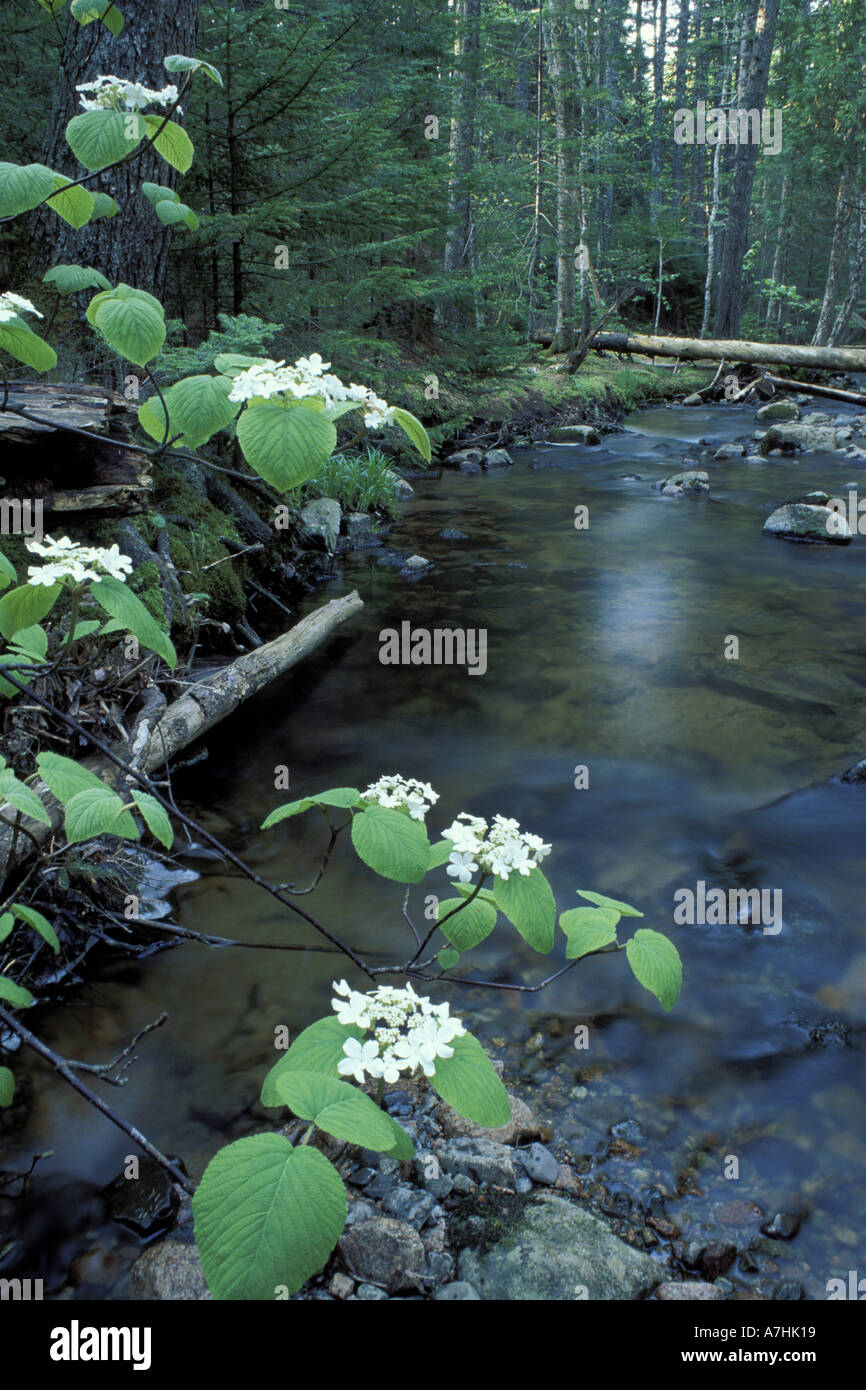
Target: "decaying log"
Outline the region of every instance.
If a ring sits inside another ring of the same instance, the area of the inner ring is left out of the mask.
[[[255,694],[311,654],[341,624],[361,610],[364,603],[356,591],[321,606],[281,636],[250,653],[245,654],[195,684],[150,723],[144,717],[135,726],[133,750],[119,744],[113,751],[128,761],[132,758],[137,770],[145,774],[154,771],[213,728]],[[42,798],[51,821],[47,826],[25,818],[22,823],[33,839],[20,835],[13,857],[13,830],[0,825],[0,885],[16,865],[24,862],[34,853],[34,840],[42,847],[63,822],[63,808],[39,781],[33,785]],[[106,757],[83,759],[83,765],[113,786],[119,773]]]
[[[816,396],[852,404],[866,406],[866,394],[781,378],[767,374],[762,378],[776,388],[791,391],[797,391]]]
[[[727,360],[747,363],[846,371],[866,371],[866,348],[834,348],[760,343],[736,340],[703,340],[614,333],[598,333],[593,345],[597,349],[654,356],[679,357],[689,360]]]
[[[131,439],[138,412],[123,397],[98,387],[36,382],[16,382],[9,385],[4,408],[0,408],[0,495],[42,502],[44,514],[127,515],[146,509],[151,487],[150,460],[145,453],[124,447]],[[106,442],[84,436],[78,430],[104,436]]]

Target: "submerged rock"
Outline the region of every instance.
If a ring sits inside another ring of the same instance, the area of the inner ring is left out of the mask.
[[[649,1256],[626,1244],[598,1218],[555,1193],[544,1193],[528,1204],[513,1230],[484,1254],[464,1249],[459,1260],[459,1276],[477,1290],[482,1300],[533,1301],[573,1301],[585,1288],[589,1300],[632,1300],[650,1292],[659,1282],[661,1270]]]
[[[329,498],[319,498],[307,504],[302,510],[301,515],[302,522],[310,535],[320,538],[329,552],[334,553],[340,532],[342,513],[340,505],[336,500]]]
[[[574,443],[579,443],[590,446],[595,446],[601,444],[601,438],[594,426],[583,424],[559,426],[548,431],[548,438],[549,442]]]
[[[483,460],[483,465],[486,470],[493,470],[513,466],[513,460],[506,449],[498,448],[486,451]]]
[[[773,512],[764,523],[763,532],[785,539],[830,543],[849,543],[852,538],[851,531],[845,518],[839,513],[826,506],[796,502],[784,505]]]
[[[444,459],[444,463],[449,466],[459,469],[461,465],[466,462],[480,465],[484,457],[484,451],[479,448],[467,448],[455,452],[449,455]]]
[[[770,427],[760,440],[759,448],[762,455],[767,455],[771,450],[778,449],[784,453],[805,452],[833,452],[839,449],[841,442],[836,429],[832,427],[814,426],[803,423],[789,423]]]
[[[394,486],[397,500],[406,500],[414,496],[414,490],[408,481],[392,470],[388,470],[388,476]]]
[[[654,486],[663,496],[677,497],[689,494],[709,493],[709,476],[706,471],[694,469],[684,471],[670,476]]]
[[[758,409],[756,413],[756,421],[799,421],[801,417],[800,409],[794,401],[783,399],[772,401]]]

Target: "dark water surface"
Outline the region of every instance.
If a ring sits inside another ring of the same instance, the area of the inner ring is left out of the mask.
[[[821,1299],[828,1279],[865,1267],[866,1131],[862,1045],[866,1008],[866,928],[863,908],[866,790],[829,780],[866,753],[863,605],[866,547],[793,546],[761,535],[762,521],[776,503],[816,486],[838,496],[866,473],[833,457],[710,464],[710,498],[667,500],[651,490],[705,435],[721,442],[753,429],[751,409],[646,410],[597,449],[555,445],[518,453],[513,470],[420,482],[392,539],[403,551],[430,557],[436,568],[413,583],[362,551],[346,559],[343,576],[307,605],[358,587],[366,606],[321,652],[211,736],[209,758],[175,779],[180,802],[270,878],[309,882],[325,837],[312,814],[261,833],[261,819],[287,796],[273,790],[274,766],[289,765],[292,797],[396,772],[430,781],[442,798],[427,820],[433,839],[458,811],[512,816],[555,847],[545,865],[561,909],[577,905],[576,887],[599,890],[644,908],[644,924],[672,934],[685,964],[684,993],[669,1015],[632,979],[624,958],[589,961],[535,997],[449,991],[468,1024],[497,1048],[578,1160],[604,1154],[609,1126],[631,1119],[634,1148],[602,1158],[597,1169],[620,1212],[655,1186],[687,1242],[706,1230],[754,1251],[729,1277],[773,1295],[789,1280]],[[143,962],[115,964],[42,1023],[46,1040],[72,1057],[106,1058],[164,1008],[171,1021],[145,1043],[126,1088],[107,1097],[165,1150],[183,1155],[194,1177],[221,1144],[262,1124],[246,1110],[273,1058],[274,1027],[298,1029],[327,1011],[332,977],[361,981],[337,957],[186,945]],[[35,1149],[54,1148],[32,1190],[47,1210],[65,1182],[104,1183],[116,1173],[130,1144],[67,1089],[34,1068],[35,1112],[12,1149],[19,1167]],[[399,887],[384,886],[343,846],[307,908],[378,960],[406,958]],[[200,877],[175,894],[178,922],[257,943],[316,939],[251,885],[199,860]],[[458,668],[381,665],[378,632],[407,620],[416,626],[487,628],[488,670],[482,678]],[[674,925],[674,892],[709,885],[782,890],[782,931],[770,936],[757,925]],[[473,973],[530,983],[547,969],[503,921],[473,957]],[[800,1216],[800,1232],[788,1243],[760,1238],[758,1226],[780,1209]],[[24,1239],[52,1255],[45,1268],[62,1264],[58,1236],[35,1226]],[[62,1249],[85,1249],[96,1224],[83,1199],[79,1226]],[[574,1050],[574,1027],[590,1024],[589,1050]],[[589,506],[590,529],[575,531],[574,508]],[[589,768],[589,789],[574,789],[575,766]],[[724,658],[728,636],[739,637],[739,660]],[[466,532],[466,541],[442,540],[446,526]]]

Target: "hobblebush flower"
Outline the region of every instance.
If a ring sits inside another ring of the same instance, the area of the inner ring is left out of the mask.
[[[46,559],[51,563],[28,567],[28,583],[37,586],[42,585],[49,586],[67,579],[80,583],[90,580],[99,581],[107,575],[118,580],[125,582],[127,575],[132,569],[132,559],[120,553],[118,545],[114,544],[109,548],[89,547],[64,537],[54,540],[49,536],[42,542],[34,540],[26,541],[26,549]]]
[[[518,821],[495,815],[491,827],[481,818],[462,813],[442,832],[445,839],[452,841],[454,846],[445,872],[460,882],[469,883],[473,872],[480,868],[485,874],[490,873],[507,881],[513,871],[527,877],[550,852],[551,847],[534,834],[521,831]]]
[[[35,307],[31,301],[12,292],[6,292],[0,294],[0,323],[12,320],[22,312],[32,313],[40,318],[44,317]]]
[[[439,796],[429,784],[413,779],[406,779],[397,774],[383,776],[361,793],[363,799],[375,802],[381,806],[391,809],[408,809],[411,818],[423,821],[431,807],[439,800]]]
[[[363,1044],[354,1038],[347,1039],[343,1047],[344,1058],[337,1064],[341,1075],[354,1075],[360,1084],[366,1075],[392,1084],[398,1080],[401,1071],[416,1072],[421,1069],[428,1078],[434,1076],[436,1058],[450,1058],[455,1050],[449,1045],[466,1031],[461,1022],[450,1016],[448,1004],[434,1005],[430,999],[416,995],[410,984],[404,989],[382,986],[366,994],[353,991],[344,980],[332,985],[337,996],[331,1001],[340,1022],[360,1027],[369,1035]]]
[[[301,400],[312,397],[321,398],[326,413],[349,404],[355,404],[363,413],[364,424],[372,428],[394,423],[394,409],[367,387],[354,383],[347,386],[336,376],[327,372],[331,364],[324,362],[319,354],[314,353],[307,357],[301,357],[292,365],[286,365],[285,361],[263,360],[235,376],[229,395],[230,401],[243,402],[256,398],[265,399],[282,394]]]
[[[173,84],[159,90],[150,89],[138,82],[111,75],[104,75],[90,82],[78,84],[75,90],[81,93],[80,104],[87,111],[106,109],[142,110],[150,104],[170,106],[178,100],[178,88]],[[90,98],[82,94],[91,93]]]

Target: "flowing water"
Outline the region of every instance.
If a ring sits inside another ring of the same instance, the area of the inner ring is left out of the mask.
[[[815,486],[841,496],[859,466],[832,456],[710,464],[711,496],[667,500],[651,489],[707,436],[720,443],[753,430],[751,409],[641,411],[599,448],[549,446],[516,452],[512,470],[420,481],[392,540],[405,552],[428,556],[435,569],[413,582],[362,550],[307,607],[357,587],[366,605],[319,653],[210,736],[209,757],[175,778],[180,802],[269,878],[309,882],[325,841],[312,813],[262,833],[261,819],[287,796],[274,791],[274,767],[289,766],[292,797],[397,771],[431,782],[442,798],[428,820],[433,839],[459,810],[513,816],[555,847],[545,865],[561,909],[578,905],[577,887],[635,902],[648,925],[671,934],[685,963],[682,999],[669,1015],[633,980],[623,957],[587,960],[540,995],[451,991],[468,1024],[499,1052],[580,1166],[605,1184],[610,1209],[628,1215],[654,1189],[687,1242],[705,1232],[751,1250],[729,1276],[772,1295],[791,1280],[810,1298],[826,1298],[826,1280],[866,1268],[863,1243],[866,1140],[862,1045],[866,1006],[866,933],[862,905],[866,789],[831,780],[866,752],[862,607],[866,546],[788,545],[760,533],[771,506]],[[194,1177],[221,1144],[262,1124],[247,1108],[273,1058],[274,1027],[297,1030],[326,1011],[333,977],[363,978],[321,951],[272,952],[186,945],[139,962],[115,963],[41,1023],[46,1040],[72,1057],[107,1057],[164,1008],[171,1020],[145,1042],[125,1090],[107,1096],[165,1150],[183,1155]],[[90,1242],[99,1224],[89,1194],[118,1171],[130,1143],[40,1066],[31,1067],[37,1100],[26,1130],[14,1137],[11,1162],[22,1168],[36,1149],[55,1149],[37,1170],[25,1239],[50,1275]],[[341,845],[320,887],[303,905],[378,961],[406,958],[400,888],[384,885]],[[314,935],[247,882],[197,859],[198,878],[174,893],[180,924],[252,942],[314,943]],[[379,632],[407,620],[417,627],[486,628],[487,671],[381,664]],[[781,891],[780,931],[752,923],[675,925],[674,893],[710,886]],[[548,967],[504,922],[473,955],[473,973],[499,980],[539,981]],[[781,1209],[799,1216],[799,1233],[789,1242],[759,1237],[760,1224]],[[78,1184],[77,1217],[61,1216],[71,1183]],[[589,507],[589,529],[575,530],[575,506]],[[625,1120],[624,1142],[610,1147],[609,1128]],[[577,1048],[579,1024],[589,1025],[588,1048]],[[575,769],[583,766],[590,785],[576,789]],[[466,540],[442,539],[445,527],[465,532]]]

